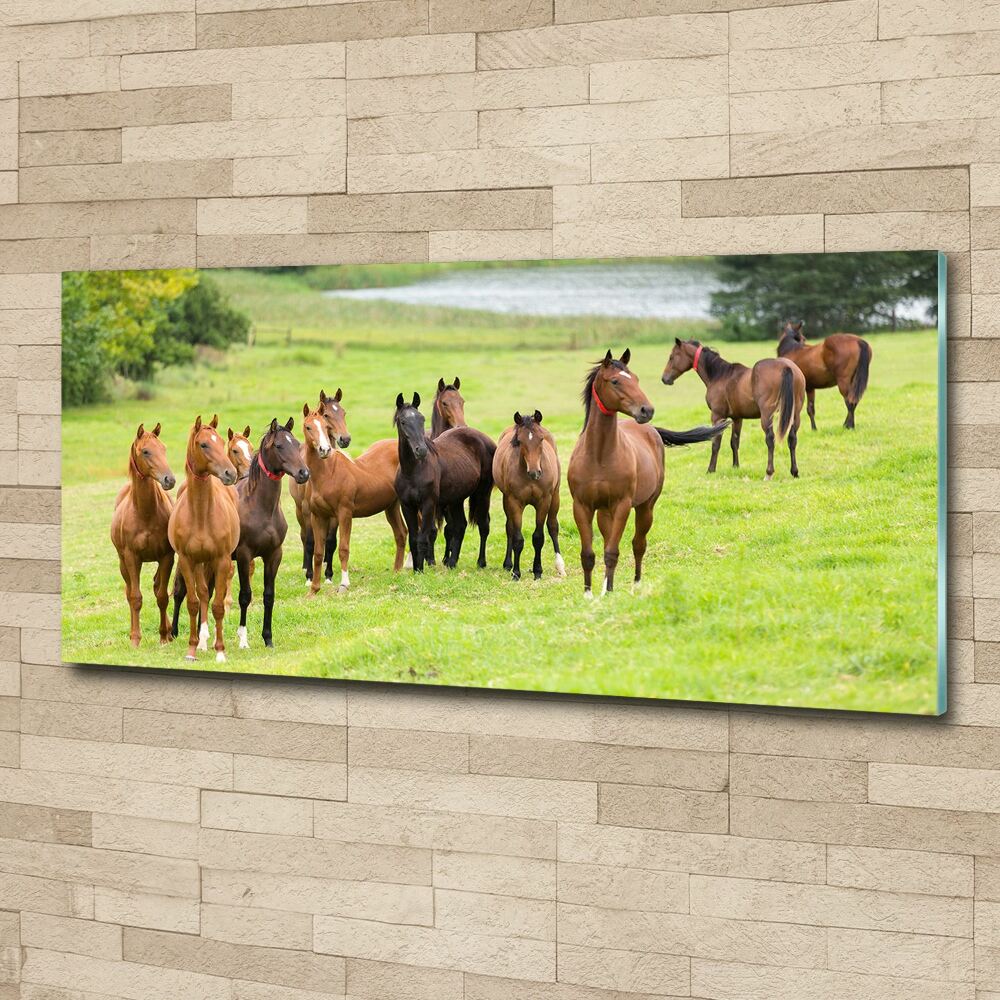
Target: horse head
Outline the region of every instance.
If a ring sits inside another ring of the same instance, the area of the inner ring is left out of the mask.
[[[682,341],[675,337],[675,343],[672,349],[662,375],[661,379],[664,384],[670,386],[681,375],[695,367],[695,362],[700,353],[702,346],[699,341],[695,340]]]
[[[434,403],[434,424],[440,424],[440,430],[467,425],[464,412],[464,399],[460,393],[460,379],[457,375],[449,385],[444,379],[440,377]]]
[[[346,413],[341,402],[343,396],[342,389],[338,387],[334,396],[330,397],[322,390],[320,392],[318,410],[326,421],[328,434],[331,440],[340,448],[347,448],[351,442],[351,435],[348,430],[346,422]]]
[[[226,486],[232,485],[237,481],[238,475],[236,468],[228,456],[226,446],[217,431],[218,423],[217,413],[209,424],[203,424],[200,414],[196,419],[189,436],[186,461],[186,468],[198,479],[204,479],[211,475],[216,476]]]
[[[328,432],[328,425],[321,408],[311,409],[306,402],[303,406],[303,435],[308,448],[315,451],[320,459],[326,459],[332,453],[333,449]]]
[[[152,431],[146,431],[143,424],[139,424],[130,454],[130,463],[140,478],[153,477],[165,491],[172,489],[176,483],[176,479],[167,462],[165,446],[160,439],[161,425],[159,421]]]
[[[236,469],[240,481],[248,476],[253,456],[253,449],[249,439],[251,432],[251,427],[247,424],[242,434],[235,432],[230,426],[228,433],[227,455]]]
[[[284,425],[278,423],[277,418],[273,418],[267,431],[261,441],[257,454],[257,461],[263,472],[271,478],[279,479],[285,474],[291,475],[300,486],[309,480],[309,471],[303,464],[301,453],[301,444],[291,433],[295,421],[291,416]]]
[[[427,456],[429,449],[425,431],[425,419],[419,408],[421,402],[419,393],[414,392],[411,403],[406,404],[402,392],[397,395],[394,424],[397,428],[401,445],[405,442],[417,460],[422,460]]]
[[[541,462],[545,438],[540,429],[542,414],[537,408],[533,414],[522,416],[519,411],[514,414],[514,431],[511,441],[512,447],[516,449],[525,468],[528,478],[533,481],[539,480],[542,475]]]
[[[592,369],[588,377],[584,392],[584,400],[589,418],[591,401],[605,415],[620,412],[632,417],[640,424],[650,422],[654,413],[654,407],[639,386],[637,377],[629,370],[630,350],[626,349],[620,359],[614,359],[609,349],[605,358]]]

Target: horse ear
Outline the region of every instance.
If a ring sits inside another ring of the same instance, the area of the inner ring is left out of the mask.
[[[334,398],[334,402],[340,403],[342,399],[343,395],[342,390],[339,386],[335,394]]]
[[[804,323],[803,321],[799,321],[796,325],[795,323],[795,329],[799,331],[803,330]]]
[[[438,392],[440,393],[444,391],[446,387],[446,384],[442,376],[441,378],[440,376],[438,384]]]
[[[228,429],[228,440],[232,441],[234,437],[234,432],[231,426]]]
[[[278,426],[277,418],[276,417],[272,419],[269,429],[269,433],[276,433]]]
[[[405,405],[404,395],[400,392],[397,396],[396,402],[396,406],[397,410],[403,408]]]
[[[675,346],[679,347],[683,344],[682,343],[680,339],[681,338],[675,337]]]
[[[218,414],[214,414],[210,425],[213,429],[217,429],[219,421]]]
[[[309,403],[304,403],[303,408],[303,416],[304,418],[308,416],[310,411]]]
[[[194,425],[194,429],[196,432],[201,430],[202,424],[202,419],[200,413],[196,418]]]
[[[251,434],[251,429],[250,425],[246,425],[243,432],[243,436],[249,438]]]
[[[145,432],[144,423],[140,423],[137,429],[136,438],[138,439],[142,438]]]
[[[606,354],[603,360],[603,364],[608,365],[613,359],[611,350],[609,349]]]
[[[414,392],[411,405],[415,408],[417,408],[420,406],[421,400],[419,393]]]
[[[630,360],[630,349],[626,349],[620,359],[621,363],[627,366]]]
[[[319,395],[319,402],[321,406],[326,402],[327,398],[325,391],[321,389]]]
[[[514,422],[516,425],[520,426],[522,422],[522,416],[519,411],[516,411],[513,416]]]
[[[286,430],[290,432],[294,426],[294,418],[290,416],[284,426]]]
[[[457,375],[454,379],[453,384],[456,390],[460,388],[460,379]]]
[[[152,432],[154,436],[159,437],[161,432],[161,424],[159,421],[154,428]]]
[[[542,412],[536,409],[533,415],[535,423],[541,424],[543,417]]]

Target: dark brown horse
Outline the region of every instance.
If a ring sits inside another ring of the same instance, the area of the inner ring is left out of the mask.
[[[119,557],[120,571],[125,584],[125,593],[130,609],[130,642],[137,647],[140,642],[140,613],[142,605],[141,576],[142,563],[150,562],[157,563],[153,587],[160,613],[160,641],[164,644],[173,638],[167,623],[166,610],[169,597],[169,579],[174,561],[174,552],[168,538],[168,524],[173,504],[166,492],[174,487],[176,480],[167,463],[165,447],[160,439],[161,426],[158,422],[150,433],[140,424],[130,447],[129,466],[129,481],[120,491],[116,499],[110,535]]]
[[[460,393],[460,379],[457,375],[450,384],[446,384],[444,379],[440,377],[433,405],[430,439],[435,439],[442,433],[450,428],[467,426],[464,411],[464,399]]]
[[[745,418],[760,418],[768,450],[767,479],[773,478],[775,440],[781,441],[787,436],[791,462],[791,476],[799,476],[796,458],[797,435],[805,392],[805,379],[797,366],[785,358],[763,359],[750,368],[742,364],[727,362],[717,352],[695,340],[682,341],[675,337],[675,343],[663,372],[662,382],[670,386],[682,373],[693,369],[706,386],[706,400],[714,424],[728,418],[732,419],[731,444],[734,467],[739,467],[739,451],[742,423]],[[713,441],[708,473],[715,473],[722,437],[720,433]],[[776,429],[774,422],[775,413],[778,417]]]
[[[235,492],[227,488],[237,481],[237,471],[229,459],[222,439],[217,432],[218,416],[208,424],[203,424],[199,415],[192,427],[188,441],[185,466],[187,488],[171,512],[168,527],[168,537],[178,559],[178,571],[183,577],[186,589],[190,626],[187,660],[195,660],[197,649],[207,650],[209,593],[210,581],[213,591],[211,607],[216,627],[216,662],[225,662],[223,623],[225,604],[233,573],[232,554],[239,540],[240,524]]]
[[[496,445],[486,434],[467,426],[448,429],[433,441],[426,435],[424,415],[419,411],[420,396],[414,392],[411,404],[406,404],[401,393],[397,396],[394,420],[398,437],[399,466],[395,478],[395,489],[401,504],[408,531],[414,572],[421,572],[431,550],[431,535],[438,511],[444,514],[446,546],[443,564],[452,569],[457,564],[468,522],[476,525],[480,533],[479,567],[486,567],[486,546],[490,522],[489,504],[493,485],[492,466]],[[464,504],[469,499],[469,514],[467,519]]]
[[[507,540],[504,569],[512,572],[513,580],[521,579],[520,560],[524,545],[522,529],[523,514],[526,506],[535,507],[536,522],[532,537],[534,552],[532,570],[535,580],[542,576],[541,552],[544,542],[544,529],[547,524],[555,555],[555,565],[558,575],[565,576],[565,565],[559,546],[560,466],[554,438],[542,424],[542,413],[536,409],[532,415],[514,414],[514,424],[500,436],[493,462],[493,479],[502,494],[506,518]]]
[[[726,424],[675,432],[649,425],[655,410],[629,369],[629,349],[616,361],[609,350],[604,359],[590,370],[585,381],[582,397],[585,411],[584,427],[571,456],[567,478],[573,500],[574,517],[580,534],[585,597],[592,597],[592,574],[596,559],[593,548],[593,524],[595,513],[604,542],[605,592],[612,592],[620,542],[631,510],[635,509],[635,532],[632,545],[635,562],[635,581],[639,583],[647,536],[652,524],[654,506],[662,490],[664,478],[664,446],[702,442],[721,433]],[[618,413],[627,414],[635,419],[618,422]]]
[[[868,342],[854,334],[836,333],[813,345],[807,343],[802,332],[803,325],[801,321],[797,323],[785,322],[779,329],[778,355],[795,363],[801,370],[805,378],[807,399],[807,409],[812,429],[816,430],[815,411],[815,390],[836,385],[844,400],[847,410],[847,416],[843,426],[848,429],[855,428],[855,410],[867,387],[873,350]]]

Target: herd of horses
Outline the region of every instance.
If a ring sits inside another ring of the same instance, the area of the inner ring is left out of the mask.
[[[545,530],[549,531],[558,575],[566,575],[559,544],[560,462],[555,440],[539,412],[517,413],[497,441],[467,424],[458,377],[449,383],[439,379],[428,434],[419,394],[396,397],[393,421],[397,436],[377,441],[354,459],[344,449],[351,443],[341,389],[302,407],[302,441],[293,436],[294,419],[272,421],[255,449],[250,442],[251,429],[220,435],[218,415],[205,424],[199,415],[188,432],[184,480],[173,503],[167,493],[176,485],[158,424],[150,432],[140,423],[130,449],[128,481],[117,494],[111,528],[130,611],[130,641],[140,645],[141,565],[156,563],[153,588],[160,614],[160,641],[165,644],[178,635],[181,604],[186,600],[189,619],[187,661],[209,647],[209,611],[214,619],[216,661],[225,662],[224,622],[235,568],[239,578],[239,648],[248,648],[247,619],[256,559],[263,563],[263,642],[270,647],[276,581],[288,525],[281,508],[282,480],[288,475],[303,547],[303,568],[313,597],[332,579],[335,553],[341,564],[340,592],[348,591],[352,520],[384,514],[394,535],[396,571],[408,562],[416,573],[435,563],[436,537],[443,526],[445,567],[456,567],[469,524],[479,532],[478,567],[485,567],[492,489],[501,492],[506,524],[505,570],[520,580],[525,508],[534,508],[532,575],[540,579]],[[634,510],[634,581],[639,582],[655,505],[663,488],[665,448],[713,440],[708,472],[714,472],[725,427],[730,426],[734,467],[738,465],[742,420],[759,417],[768,449],[767,478],[774,476],[774,443],[787,439],[793,476],[797,476],[796,443],[803,402],[815,430],[815,389],[837,386],[847,407],[846,429],[854,428],[855,410],[867,386],[872,352],[869,343],[852,334],[835,334],[816,344],[806,343],[801,324],[784,323],[779,336],[778,355],[748,366],[729,362],[699,341],[676,339],[661,377],[666,386],[691,369],[705,384],[711,424],[680,432],[652,426],[654,408],[630,366],[630,351],[615,359],[610,351],[586,373],[582,395],[585,421],[565,471],[579,537],[585,598],[593,596],[594,520],[603,538],[604,592],[613,591],[620,544],[630,513]],[[168,621],[171,576],[176,558],[173,621]]]

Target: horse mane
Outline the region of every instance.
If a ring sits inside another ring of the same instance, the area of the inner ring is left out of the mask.
[[[701,361],[705,371],[711,380],[730,374],[737,367],[735,363],[729,362],[722,358],[718,351],[702,344],[698,341],[691,342],[702,348]]]
[[[603,360],[596,364],[588,371],[581,394],[581,398],[584,406],[585,414],[583,425],[583,429],[586,429],[589,419],[591,411],[593,396],[593,388],[598,373],[605,364]],[[622,371],[626,370],[626,366],[621,362],[617,360],[613,360],[608,363],[613,367]]]
[[[273,432],[268,430],[262,438],[257,450],[252,453],[251,460],[250,469],[248,473],[246,491],[248,496],[253,494],[256,490],[261,480],[262,474],[258,455],[263,449],[268,439],[273,436]]]

